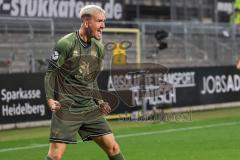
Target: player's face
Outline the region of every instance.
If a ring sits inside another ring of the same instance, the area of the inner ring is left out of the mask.
[[[91,37],[93,37],[97,39],[98,40],[100,40],[102,38],[102,34],[103,30],[105,27],[105,19],[106,19],[104,14],[103,13],[99,13],[94,15],[93,15],[91,19],[89,21],[89,28],[91,32]]]

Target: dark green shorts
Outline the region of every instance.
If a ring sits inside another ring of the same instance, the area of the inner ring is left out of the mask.
[[[56,142],[60,143],[73,144],[77,143],[77,133],[79,134],[83,141],[92,140],[93,137],[96,137],[112,133],[111,127],[110,126],[106,119],[102,116],[96,119],[84,121],[68,121],[60,119],[54,112],[52,115],[51,126],[50,139],[49,137],[50,142]]]

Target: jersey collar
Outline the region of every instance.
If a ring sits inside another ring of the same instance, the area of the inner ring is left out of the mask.
[[[91,44],[89,43],[84,42],[81,38],[80,35],[79,30],[76,31],[77,38],[81,45],[85,48],[87,48],[91,46]]]

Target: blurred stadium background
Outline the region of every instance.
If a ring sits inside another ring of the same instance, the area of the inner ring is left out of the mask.
[[[0,160],[30,159],[29,160],[41,159],[47,154],[49,125],[51,114],[46,104],[43,86],[43,78],[56,41],[62,36],[79,28],[78,12],[83,5],[91,3],[101,5],[108,13],[103,41],[106,50],[105,63],[103,74],[99,75],[99,84],[101,88],[110,92],[117,92],[121,98],[120,104],[108,118],[112,123],[117,139],[121,145],[126,156],[131,160],[147,159],[161,160],[186,159],[193,160],[202,159],[223,160],[236,159],[240,157],[239,134],[240,79],[239,72],[235,68],[236,61],[240,56],[240,0],[234,0],[97,0],[92,1],[82,0],[64,0],[60,1],[52,0],[0,0],[0,87],[1,91],[0,132]],[[80,146],[70,146],[64,158],[69,159],[107,159],[91,142],[84,145],[79,141]],[[139,83],[137,76],[129,78],[138,80],[138,84],[129,83],[128,71],[140,71],[136,64],[144,64],[140,70],[146,70],[144,87]],[[159,90],[160,79],[172,85],[171,90],[165,93]],[[36,97],[23,97],[24,91]],[[96,155],[87,155],[93,151]],[[140,95],[145,90],[145,96]]]

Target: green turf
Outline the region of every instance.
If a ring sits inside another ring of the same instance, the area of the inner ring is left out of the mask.
[[[115,121],[111,123],[118,141],[127,160],[204,160],[232,160],[239,159],[240,155],[240,108],[235,108],[233,109],[225,109],[214,111],[209,111],[193,113],[191,115],[191,120],[182,121],[158,122],[131,122]],[[48,149],[47,145],[48,141],[49,127],[43,127],[45,128],[22,129],[7,131],[0,131],[0,160],[42,160],[46,154]],[[92,142],[81,142],[76,145],[69,145],[67,150],[62,160],[107,160],[105,154]],[[5,149],[13,149],[13,148],[17,149],[8,151]],[[23,147],[29,147],[24,149]]]

